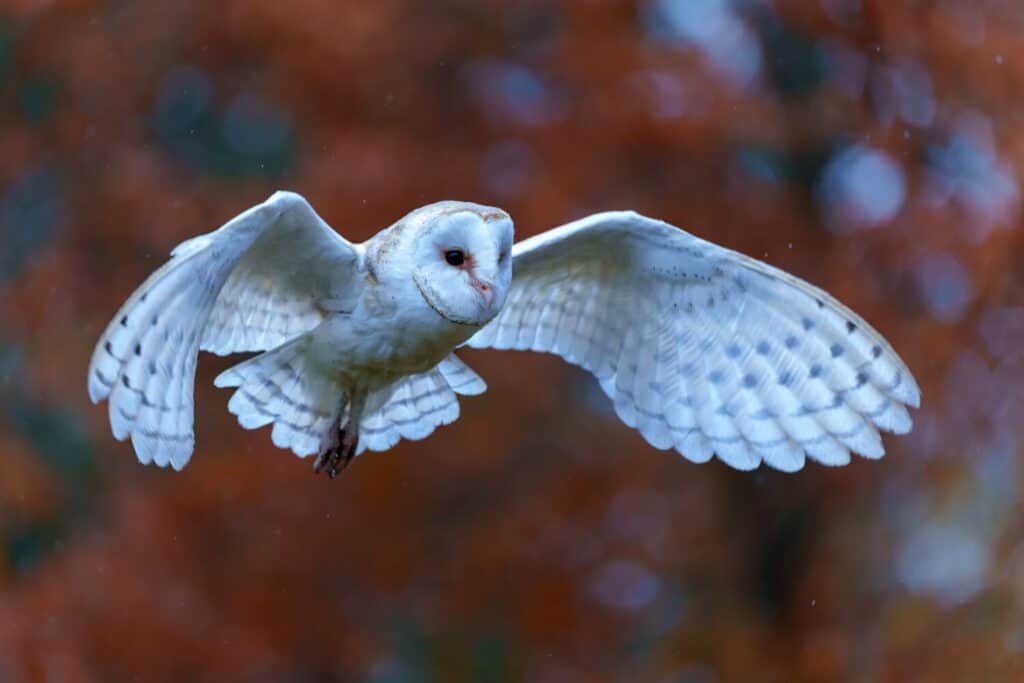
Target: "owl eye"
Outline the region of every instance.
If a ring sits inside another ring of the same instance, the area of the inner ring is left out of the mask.
[[[445,261],[452,266],[459,266],[463,264],[465,260],[465,256],[463,250],[449,250],[444,253]]]

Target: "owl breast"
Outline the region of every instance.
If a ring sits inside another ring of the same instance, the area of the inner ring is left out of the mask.
[[[442,317],[412,288],[368,287],[353,312],[329,315],[315,333],[316,357],[330,369],[361,384],[386,383],[397,377],[426,371],[435,366],[453,350],[467,340],[479,330],[478,326],[455,323]],[[368,377],[375,377],[377,381],[366,382]]]

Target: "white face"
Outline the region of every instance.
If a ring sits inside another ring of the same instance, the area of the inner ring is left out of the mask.
[[[462,202],[441,202],[416,211],[410,218],[422,222],[414,248],[415,253],[413,278],[420,293],[433,310],[450,322],[474,326],[483,326],[497,315],[505,303],[511,280],[511,250],[513,239],[513,224],[509,216],[500,209]]]

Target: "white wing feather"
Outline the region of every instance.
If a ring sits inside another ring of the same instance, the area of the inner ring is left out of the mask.
[[[829,465],[847,464],[851,452],[875,459],[884,453],[878,430],[906,433],[912,424],[905,406],[919,406],[920,393],[912,375],[887,342],[861,318],[821,290],[771,266],[707,242],[667,224],[629,211],[593,215],[516,244],[513,250],[513,285],[502,313],[466,343],[470,346],[552,352],[595,374],[620,418],[658,448],[673,448],[695,462],[706,462],[713,454],[737,469],[753,469],[762,462],[786,472],[801,469],[807,456]]]
[[[246,211],[217,230],[182,243],[172,253],[172,259],[153,274],[130,296],[102,335],[93,354],[88,374],[88,391],[93,403],[108,399],[112,431],[119,441],[131,437],[139,461],[182,469],[188,461],[194,447],[193,418],[193,392],[197,353],[201,349],[221,354],[270,349],[316,326],[323,319],[322,304],[341,308],[352,295],[361,257],[357,247],[346,241],[319,218],[304,198],[294,193],[278,192],[265,202]]]
[[[366,413],[361,424],[359,454],[365,450],[386,451],[402,439],[419,440],[427,437],[439,426],[453,423],[461,413],[457,395],[478,395],[486,391],[486,385],[480,377],[454,354],[450,354],[435,367],[424,373],[404,377],[388,387],[371,394],[367,401]]]

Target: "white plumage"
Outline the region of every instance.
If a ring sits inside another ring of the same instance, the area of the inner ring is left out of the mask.
[[[906,433],[912,425],[905,405],[919,405],[919,392],[912,376],[887,343],[858,316],[822,291],[766,264],[698,239],[666,224],[629,212],[598,214],[521,242],[513,250],[515,277],[507,305],[495,320],[469,341],[469,346],[550,351],[594,373],[621,419],[657,448],[674,448],[693,461],[704,462],[714,454],[733,467],[752,470],[763,461],[779,470],[792,471],[802,468],[806,455],[830,466],[848,463],[850,451],[869,457],[881,457],[883,450],[878,430]]]
[[[421,439],[459,417],[458,395],[482,394],[486,384],[452,352],[461,345],[552,352],[594,373],[620,418],[658,449],[673,448],[696,463],[716,456],[733,467],[752,470],[762,462],[782,471],[798,471],[808,457],[828,465],[846,465],[852,453],[875,459],[884,453],[879,431],[906,433],[912,424],[906,407],[919,405],[919,390],[909,370],[882,337],[854,313],[822,291],[775,268],[633,212],[600,213],[512,245],[512,222],[502,210],[467,203],[443,202],[418,209],[364,244],[349,244],[320,219],[301,196],[279,192],[212,233],[189,240],[127,300],[98,343],[88,375],[92,401],[108,400],[115,438],[130,438],[141,462],[183,468],[193,451],[193,385],[197,353],[264,352],[220,374],[216,385],[237,388],[228,405],[245,429],[271,425],[273,443],[303,456],[314,454],[332,476],[360,451],[389,449],[401,439]]]

